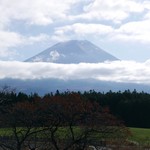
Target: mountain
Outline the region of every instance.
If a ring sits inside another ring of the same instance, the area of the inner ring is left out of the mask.
[[[93,63],[102,62],[107,60],[111,61],[118,60],[117,58],[106,52],[100,48],[96,46],[90,42],[86,40],[70,40],[70,41],[58,43],[51,47],[34,56],[26,60],[26,62],[46,62],[63,63],[67,64],[72,63],[78,63],[82,62],[89,63]]]
[[[80,40],[69,40],[71,41],[57,43],[53,46],[34,56],[26,60],[26,62],[43,62],[64,63],[62,64],[78,63],[83,62],[88,63],[92,63],[103,62],[107,60],[112,61],[118,60],[117,58],[108,53],[91,43],[91,42],[84,40],[78,41]],[[49,92],[54,92],[58,89],[60,91],[64,91],[68,90],[73,91],[87,91],[92,89],[101,91],[118,90],[122,88],[120,88],[121,86],[117,83],[105,82],[92,79],[79,79],[75,80],[73,79],[65,80],[55,79],[57,78],[37,79],[25,80],[9,78],[4,78],[6,79],[0,79],[0,87],[7,85],[11,87],[16,88],[18,92],[32,93],[36,92],[42,95]],[[123,88],[128,87],[123,84],[122,86]]]

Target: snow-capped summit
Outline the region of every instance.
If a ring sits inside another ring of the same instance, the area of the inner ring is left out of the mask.
[[[26,60],[26,62],[46,62],[63,63],[67,63],[65,64],[74,63],[78,63],[82,62],[89,63],[93,63],[102,62],[107,60],[111,61],[118,60],[117,58],[108,53],[96,46],[90,42],[86,40],[70,40],[70,41],[58,43],[51,47],[36,55]]]

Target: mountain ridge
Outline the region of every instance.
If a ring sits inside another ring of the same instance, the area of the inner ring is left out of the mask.
[[[58,90],[62,92],[67,91],[81,91],[81,92],[93,90],[100,92],[104,92],[105,93],[110,91],[115,92],[128,90],[132,91],[136,89],[139,92],[145,92],[150,93],[150,85],[141,84],[133,83],[124,83],[105,81],[101,81],[92,79],[88,80],[90,79],[69,80],[65,80],[50,78],[52,79],[32,79],[24,80],[18,79],[6,78],[4,79],[0,79],[0,87],[8,86],[12,88],[12,89],[16,89],[17,94],[18,93],[21,92],[29,94],[34,93],[38,93],[39,95],[43,95],[52,92],[56,92],[56,90]]]
[[[82,62],[89,63],[94,63],[103,62],[107,60],[111,61],[118,60],[120,60],[119,59],[108,53],[92,43],[86,40],[68,40],[70,41],[61,42],[57,43],[54,45],[41,52],[34,56],[24,61],[27,62],[44,62],[63,63],[67,64],[71,63],[78,63]]]

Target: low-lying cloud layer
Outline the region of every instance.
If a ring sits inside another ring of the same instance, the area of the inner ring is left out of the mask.
[[[42,62],[32,63],[13,61],[15,62],[9,61],[1,61],[0,64],[0,79],[11,78],[16,79],[20,79],[24,80],[29,79],[54,79],[52,78],[59,79],[67,80],[86,79],[94,79],[104,81],[108,81],[134,83],[150,84],[150,62],[148,59],[147,61],[143,63],[139,63],[134,61],[118,61],[99,63],[90,63],[68,64],[64,64],[46,63]]]

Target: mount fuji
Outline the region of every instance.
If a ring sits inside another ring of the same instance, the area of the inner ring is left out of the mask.
[[[46,74],[44,74],[44,78],[37,78],[27,79],[23,80],[19,78],[13,78],[9,77],[9,78],[0,79],[0,87],[7,85],[11,87],[14,87],[18,92],[22,92],[30,94],[31,93],[37,93],[41,95],[43,95],[50,92],[55,92],[56,90],[63,91],[69,90],[70,91],[85,91],[94,90],[102,92],[106,92],[110,90],[115,91],[123,91],[128,89],[133,90],[149,92],[150,94],[150,85],[131,83],[115,82],[99,80],[96,79],[91,76],[91,78],[84,78],[84,76],[87,72],[83,69],[83,77],[78,79],[79,78],[65,78],[63,79],[55,77],[48,77],[50,72],[46,72]],[[76,64],[75,66],[81,64],[77,64],[83,62],[85,66],[87,62],[88,63],[99,63],[99,62],[103,64],[104,61],[113,61],[120,60],[96,46],[90,42],[85,40],[80,41],[78,40],[70,40],[72,41],[62,42],[58,43],[42,52],[28,59],[24,62],[25,66],[27,61],[27,65],[31,64],[32,63],[32,65],[37,64],[32,62],[41,62],[43,63],[37,63],[38,65],[42,64],[49,65],[57,65],[61,64],[65,66],[69,65],[72,63]],[[60,75],[61,77],[61,70],[60,70],[56,68],[53,73],[53,71],[54,70],[50,70],[52,74],[57,72],[58,76]],[[44,69],[38,71],[34,70],[33,71],[36,75],[41,71],[42,75],[43,74],[43,70],[47,70],[49,68],[43,67]],[[26,74],[30,75],[30,70]],[[48,64],[47,62],[52,62]],[[111,74],[110,72],[110,76],[111,78]],[[60,63],[58,64],[55,63]],[[102,72],[103,74],[103,69]]]
[[[26,60],[26,62],[46,62],[61,63],[65,64],[76,63],[84,62],[85,63],[94,63],[108,61],[106,60],[111,61],[118,60],[117,58],[106,52],[100,48],[90,42],[86,40],[70,40],[70,41],[58,43],[51,47],[34,56]]]
[[[17,78],[8,78],[0,79],[0,87],[3,87],[5,85],[16,88],[18,92],[22,92],[30,94],[31,93],[37,93],[41,95],[43,95],[50,92],[55,92],[56,90],[63,91],[69,90],[72,91],[85,91],[94,90],[102,92],[106,92],[110,90],[115,91],[122,91],[127,89],[141,91],[150,92],[150,86],[148,85],[129,83],[114,82],[99,80],[92,78],[84,78],[84,75],[83,78],[79,79],[77,78],[67,79],[52,78],[54,77],[28,79],[24,80]],[[120,60],[88,41],[84,40],[69,40],[71,41],[57,43],[53,46],[34,56],[30,58],[25,61],[24,65],[28,62],[27,64],[35,62],[46,62],[40,64],[46,64],[51,61],[51,65],[57,65],[56,63],[67,65],[69,65],[72,63],[78,65],[78,63],[102,63],[105,61],[113,61]],[[62,70],[58,70],[58,75],[59,73]],[[53,69],[52,72],[53,74]]]

